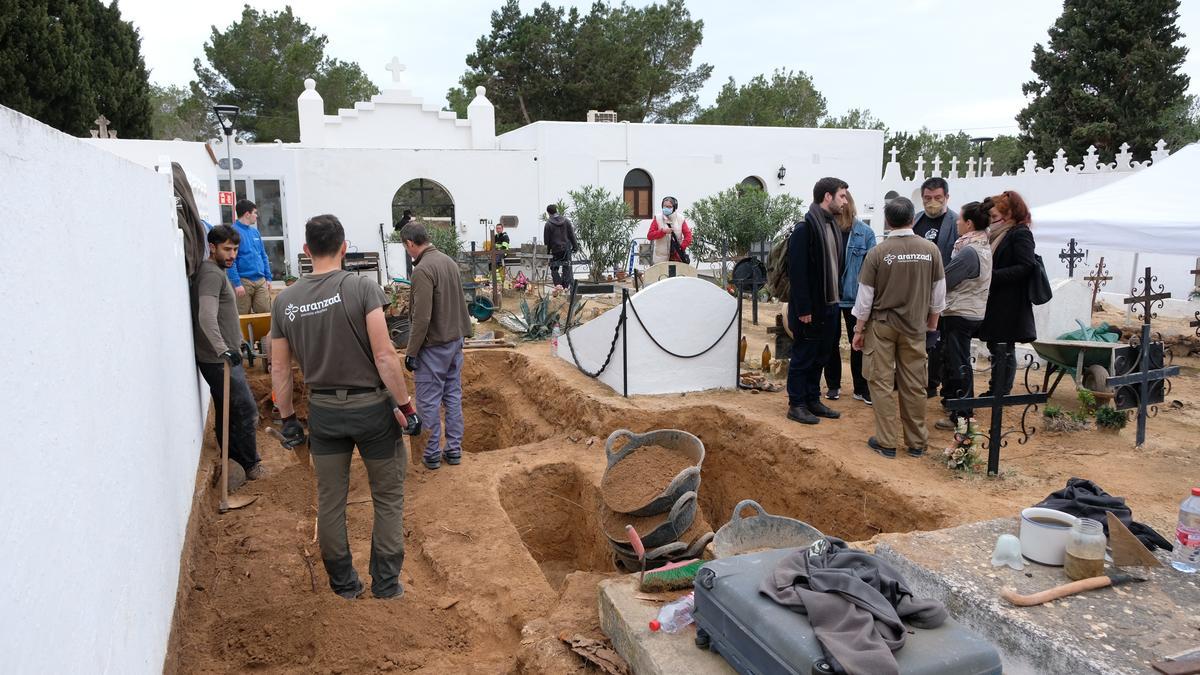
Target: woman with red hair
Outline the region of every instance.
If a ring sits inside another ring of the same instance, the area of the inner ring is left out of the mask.
[[[984,199],[983,206],[990,214],[988,233],[992,254],[992,278],[984,317],[977,336],[985,342],[993,356],[992,374],[988,394],[1009,394],[1016,375],[1015,342],[1033,342],[1037,337],[1029,291],[1030,280],[1036,269],[1035,246],[1029,210],[1021,196],[1012,190]],[[1009,367],[1005,381],[997,382],[995,356],[998,343],[1009,343],[1006,359]]]

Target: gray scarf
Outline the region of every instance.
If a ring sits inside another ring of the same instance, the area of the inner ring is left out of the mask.
[[[833,219],[832,215],[824,211],[819,205],[814,203],[810,207],[810,214],[813,215],[822,245],[825,262],[825,303],[830,304],[836,304],[839,299],[839,282],[840,278],[839,261],[839,240],[833,228],[837,226]]]

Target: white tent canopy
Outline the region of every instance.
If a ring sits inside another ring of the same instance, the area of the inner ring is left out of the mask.
[[[1064,200],[1031,209],[1036,236],[1039,241],[1064,242],[1073,237],[1086,241],[1089,247],[1108,250],[1200,256],[1200,211],[1197,207],[1197,193],[1200,186],[1200,143],[1193,143],[1150,167],[1100,188]]]

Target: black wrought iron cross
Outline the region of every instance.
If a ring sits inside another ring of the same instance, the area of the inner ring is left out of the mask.
[[[1107,378],[1106,384],[1114,389],[1114,402],[1117,410],[1137,409],[1136,445],[1141,446],[1145,439],[1146,419],[1156,410],[1156,404],[1164,400],[1170,384],[1167,378],[1179,374],[1179,366],[1165,366],[1163,344],[1151,341],[1151,325],[1143,322],[1140,343],[1122,349],[1117,353],[1116,375]]]
[[[1102,256],[1091,275],[1084,277],[1084,280],[1088,282],[1091,287],[1091,308],[1095,309],[1097,295],[1100,288],[1106,285],[1107,281],[1112,280],[1112,276],[1105,274],[1105,258]]]
[[[1149,324],[1152,318],[1158,316],[1152,311],[1156,302],[1159,309],[1164,306],[1163,301],[1171,297],[1170,292],[1165,292],[1165,288],[1162,284],[1158,285],[1157,292],[1155,292],[1154,285],[1158,278],[1151,274],[1151,267],[1145,267],[1145,276],[1139,280],[1143,285],[1143,292],[1139,295],[1135,285],[1131,290],[1131,296],[1124,299],[1123,303],[1127,305],[1133,305],[1136,313],[1137,305],[1141,305],[1143,324]]]
[[[991,419],[987,445],[988,455],[988,476],[994,476],[998,473],[1000,449],[1007,445],[1006,436],[1015,433],[1022,433],[1017,443],[1024,444],[1036,430],[1026,425],[1026,416],[1030,410],[1047,401],[1049,394],[1039,391],[1037,385],[1030,387],[1028,379],[1029,370],[1035,366],[1031,354],[1026,368],[1025,385],[1028,393],[1015,395],[993,392],[989,395],[970,398],[948,399],[944,405],[951,410],[971,410],[975,408],[991,408]],[[993,382],[998,384],[1007,383],[1009,365],[1007,356],[1014,346],[1010,343],[999,343],[992,356]],[[1003,408],[1024,405],[1026,409],[1022,412],[1020,429],[1007,432],[1003,431]]]
[[[1196,335],[1200,338],[1200,311],[1196,311],[1194,314],[1194,321],[1189,322],[1189,326],[1196,329]],[[1200,275],[1200,268],[1191,271],[1191,275]],[[1198,281],[1200,281],[1200,276],[1198,276]]]
[[[1071,238],[1068,243],[1068,248],[1063,248],[1058,257],[1067,264],[1069,278],[1073,278],[1074,271],[1080,260],[1084,259],[1087,255],[1087,250],[1078,250],[1076,239]]]

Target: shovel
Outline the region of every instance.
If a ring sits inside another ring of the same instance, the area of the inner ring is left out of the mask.
[[[293,452],[296,459],[300,464],[310,469],[312,468],[309,451],[306,444],[303,443],[290,447]],[[267,427],[266,432],[280,442],[285,448],[289,447],[286,437],[277,429],[273,427]]]
[[[224,363],[222,413],[222,439],[221,494],[219,508],[219,513],[225,513],[231,509],[241,509],[257,500],[257,496],[229,496],[229,437],[230,393],[231,365],[227,359]]]

